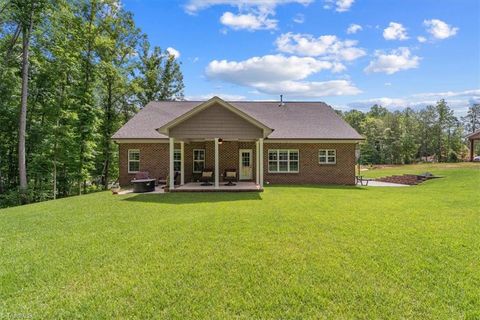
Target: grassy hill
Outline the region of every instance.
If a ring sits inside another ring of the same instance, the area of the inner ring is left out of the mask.
[[[263,318],[420,318],[425,319],[480,318],[480,166],[473,164],[406,166],[373,170],[364,174],[372,176],[429,171],[444,177],[414,187],[398,188],[319,186],[270,186],[262,193],[212,193],[114,196],[106,192],[0,210],[0,318],[30,317],[35,319],[58,318],[238,318],[242,319]]]

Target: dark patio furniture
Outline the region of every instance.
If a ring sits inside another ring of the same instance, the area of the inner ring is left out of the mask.
[[[158,181],[159,185],[163,187],[161,188],[165,188],[169,183],[169,175],[167,175],[165,179],[160,178]],[[180,172],[176,171],[174,174],[174,184],[177,185],[177,180],[180,175]]]
[[[362,187],[363,186],[368,186],[368,183],[374,179],[366,178],[362,177],[364,176],[356,176],[356,184],[360,183]]]
[[[210,186],[213,184],[211,183],[213,180],[213,173],[214,173],[212,169],[211,169],[206,168],[202,170],[202,176],[201,174],[200,181],[203,183],[200,185],[205,186]]]
[[[235,169],[225,169],[224,176],[224,181],[225,181],[229,182],[224,185],[227,186],[235,186],[236,184],[232,182],[236,182],[237,180],[237,170]]]
[[[133,185],[133,192],[135,193],[139,193],[150,192],[155,190],[155,183],[156,179],[153,179],[149,177],[149,173],[147,172],[137,172],[134,178],[131,182]]]

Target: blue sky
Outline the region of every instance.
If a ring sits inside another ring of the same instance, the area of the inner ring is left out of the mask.
[[[404,106],[423,106],[444,97],[459,115],[464,113],[469,104],[480,100],[480,0],[374,0],[187,0],[183,1],[123,0],[124,8],[133,12],[138,25],[148,36],[152,43],[177,53],[184,75],[186,99],[198,100],[217,95],[232,100],[275,100],[282,93],[287,100],[321,100],[341,109],[366,108],[376,102],[392,109]]]

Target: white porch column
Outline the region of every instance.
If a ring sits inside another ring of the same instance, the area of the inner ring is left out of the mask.
[[[173,190],[175,181],[174,180],[174,138],[169,138],[169,186],[170,190]]]
[[[181,180],[180,184],[183,185],[185,184],[185,178],[184,171],[185,173],[184,166],[184,153],[185,155],[184,148],[184,141],[182,141],[180,142],[181,150]]]
[[[259,141],[257,140],[255,144],[256,144],[256,154],[255,158],[256,168],[256,184],[259,185],[260,183],[259,176],[260,176],[259,172],[260,168],[259,169],[260,165],[259,156],[260,156],[259,147]]]
[[[264,167],[263,169],[264,163],[263,156],[264,152],[263,149],[264,151],[263,145],[264,147],[264,140],[265,139],[261,138],[259,140],[259,163],[260,161],[259,170],[259,183],[261,188],[263,188],[264,182]]]
[[[219,138],[215,138],[215,167],[214,171],[215,177],[215,189],[218,189],[219,187]]]

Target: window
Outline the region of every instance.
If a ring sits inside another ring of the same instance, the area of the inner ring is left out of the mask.
[[[128,172],[131,173],[135,173],[139,171],[140,169],[140,151],[137,149],[129,149],[128,152]]]
[[[202,172],[203,168],[204,170],[205,160],[205,150],[203,149],[194,149],[193,152],[193,172],[196,173]]]
[[[287,172],[292,172],[294,173],[299,172],[299,150],[286,150],[281,149],[277,150],[268,150],[268,171],[272,173]]]
[[[335,164],[336,162],[336,150],[334,149],[323,149],[319,150],[319,163],[322,164]]]
[[[179,149],[175,149],[174,152],[174,171],[176,172],[180,172],[181,170],[181,161],[182,163],[181,154],[181,150]]]

